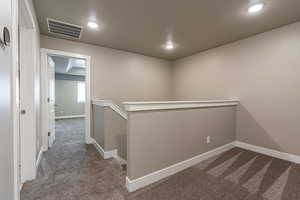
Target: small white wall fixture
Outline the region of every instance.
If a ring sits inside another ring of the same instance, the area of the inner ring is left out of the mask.
[[[91,135],[90,130],[91,132],[91,99],[90,94],[91,96],[90,77],[90,69],[91,57],[87,55],[83,55],[75,53],[56,50],[41,48],[41,78],[42,82],[41,87],[42,97],[41,101],[42,101],[42,142],[43,150],[48,150],[48,134],[47,132],[48,122],[47,112],[48,108],[47,95],[47,83],[48,79],[47,74],[47,60],[48,56],[61,56],[71,58],[85,59],[86,61],[86,73],[85,80],[86,90],[85,113],[84,118],[85,116],[85,142],[88,144],[92,143]]]

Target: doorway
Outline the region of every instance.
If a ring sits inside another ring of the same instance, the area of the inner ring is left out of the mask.
[[[90,134],[90,61],[90,57],[82,55],[61,51],[45,49],[42,49],[41,53],[42,71],[42,111],[42,117],[43,121],[42,125],[43,133],[43,149],[46,150],[54,145],[56,138],[55,124],[59,127],[67,124],[67,122],[72,122],[76,121],[80,124],[84,123],[84,134],[83,138],[86,143],[91,143]],[[70,129],[73,123],[69,123]],[[77,128],[75,124],[73,128]],[[64,136],[60,135],[58,136],[62,137]]]
[[[86,73],[86,59],[77,58],[54,55],[48,55],[48,80],[49,98],[48,102],[49,108],[49,129],[48,146],[51,148],[56,138],[56,130],[58,130],[59,142],[62,142],[66,140],[71,140],[84,139],[84,131],[76,132],[72,132],[72,135],[65,135],[69,132],[65,129],[73,129],[78,128],[80,123],[80,128],[84,127],[86,92],[85,93],[86,87],[85,81]]]

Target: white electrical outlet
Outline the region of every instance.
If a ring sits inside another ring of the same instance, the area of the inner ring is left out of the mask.
[[[207,145],[208,144],[212,141],[210,141],[210,136],[207,136],[206,141]]]

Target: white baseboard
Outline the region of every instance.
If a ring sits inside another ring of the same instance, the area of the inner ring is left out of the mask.
[[[115,159],[119,162],[120,165],[127,164],[127,161],[122,158],[119,156],[118,155]]]
[[[83,118],[86,116],[84,115],[73,115],[69,116],[56,116],[55,119],[65,119],[78,118]]]
[[[168,167],[141,177],[137,179],[131,180],[126,176],[126,186],[128,191],[131,192],[135,191],[141,188],[167,177],[179,172],[196,164],[211,157],[219,154],[229,150],[234,147],[238,147],[244,149],[252,151],[273,157],[277,158],[300,164],[300,156],[266,148],[253,145],[237,141],[225,145],[205,153],[199,155],[187,160],[178,163]]]
[[[44,152],[48,150],[48,147],[47,147],[43,145],[42,144],[42,148],[41,146],[43,152]]]
[[[23,183],[20,183],[19,186],[19,191],[21,191],[23,187]]]
[[[97,140],[91,139],[92,140],[93,140],[92,144],[93,143],[95,147],[102,156],[105,159],[112,158],[116,158],[118,157],[117,150],[105,151],[104,150],[96,141]]]
[[[43,147],[41,147],[36,161],[36,172],[37,172],[40,162],[42,158],[43,152]]]
[[[285,160],[296,163],[300,164],[300,156],[299,156],[292,154],[287,153],[262,147],[249,144],[237,141],[235,142],[235,146],[240,148],[252,151],[263,154],[273,157]]]
[[[131,192],[135,191],[140,188],[144,187],[155,182],[179,172],[192,166],[202,161],[219,154],[229,150],[235,147],[235,141],[231,143],[227,144],[215,149],[199,155],[187,160],[178,163],[168,167],[139,178],[132,180],[130,180],[127,176],[126,179],[126,186],[128,191]]]
[[[115,150],[107,151],[104,152],[104,159],[113,158],[117,158],[118,156],[116,148]]]
[[[94,144],[92,143],[96,142],[93,138],[89,137],[86,137],[85,141],[87,145],[88,144]]]

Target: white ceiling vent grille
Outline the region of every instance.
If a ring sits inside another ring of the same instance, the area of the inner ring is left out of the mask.
[[[48,18],[47,17],[48,30],[51,34],[52,33],[58,34],[73,38],[80,39],[83,27],[81,26],[68,23],[52,19]]]

